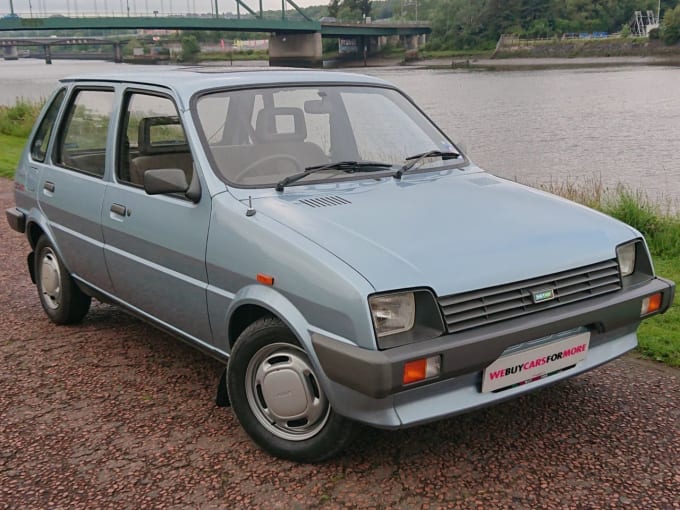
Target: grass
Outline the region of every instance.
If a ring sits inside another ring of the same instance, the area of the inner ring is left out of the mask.
[[[670,309],[663,315],[653,317],[643,322],[638,331],[639,346],[638,350],[644,357],[658,361],[674,367],[680,367],[680,304],[677,299]],[[670,279],[676,282],[680,282],[680,259],[676,258],[656,257],[654,263],[657,274]]]
[[[655,204],[643,193],[620,185],[613,189],[606,188],[600,179],[591,179],[581,182],[564,182],[543,184],[542,189],[603,212],[631,225],[644,235],[654,259],[657,274],[680,283],[680,216],[672,211],[669,204]],[[0,107],[0,177],[12,178],[30,130],[40,109],[40,104],[19,100],[13,107]],[[664,315],[656,316],[644,321],[639,330],[639,351],[643,356],[680,368],[680,301],[677,301]]]
[[[26,141],[26,137],[17,137],[4,134],[0,134],[0,177],[13,178],[18,162]]]
[[[36,118],[40,112],[43,102],[34,102],[19,98],[13,106],[6,106],[0,105],[0,133],[3,134],[18,137],[28,137]]]
[[[443,50],[428,50],[427,49],[419,51],[423,58],[430,58],[434,59],[439,58],[465,57],[484,58],[489,58],[493,52],[488,50],[449,50],[451,49]]]
[[[28,136],[42,107],[43,101],[28,101],[19,97],[13,106],[0,105],[0,177],[12,178]]]

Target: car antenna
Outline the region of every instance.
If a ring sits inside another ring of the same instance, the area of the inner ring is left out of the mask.
[[[249,195],[248,202],[248,207],[246,211],[246,216],[250,217],[256,214],[256,210],[253,208],[252,203],[252,196]]]

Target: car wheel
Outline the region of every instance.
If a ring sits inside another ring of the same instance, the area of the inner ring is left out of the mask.
[[[290,330],[278,319],[270,317],[257,320],[240,335],[230,356],[227,374],[227,385],[232,408],[238,420],[256,444],[272,455],[297,462],[320,462],[338,454],[353,439],[357,424],[336,414],[327,399],[306,353]]]
[[[56,324],[71,324],[79,322],[88,312],[92,298],[84,294],[77,286],[61,262],[53,246],[46,237],[42,236],[36,245],[35,271],[37,286],[41,303],[47,315]]]

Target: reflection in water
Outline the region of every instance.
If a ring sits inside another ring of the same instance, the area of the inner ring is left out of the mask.
[[[680,68],[641,66],[615,68],[523,71],[425,70],[402,68],[362,68],[355,71],[383,78],[400,86],[457,142],[463,142],[469,156],[482,167],[500,176],[532,183],[600,180],[610,188],[620,182],[646,191],[653,197],[680,200],[680,89]],[[100,62],[55,61],[51,67],[38,60],[0,61],[0,104],[11,104],[16,97],[39,98],[49,94],[60,77],[76,74],[132,72],[142,70],[164,72],[170,66],[134,66]]]

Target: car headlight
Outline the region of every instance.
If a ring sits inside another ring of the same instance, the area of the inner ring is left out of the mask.
[[[370,296],[369,303],[376,333],[379,338],[407,331],[413,328],[415,321],[415,297],[413,292],[391,294]]]
[[[429,289],[420,288],[407,291],[398,291],[373,295],[368,297],[368,302],[379,349],[388,349],[435,338],[444,334],[445,328],[441,311],[433,292]]]
[[[630,275],[635,271],[636,255],[636,242],[634,241],[617,247],[617,258],[622,278]]]

